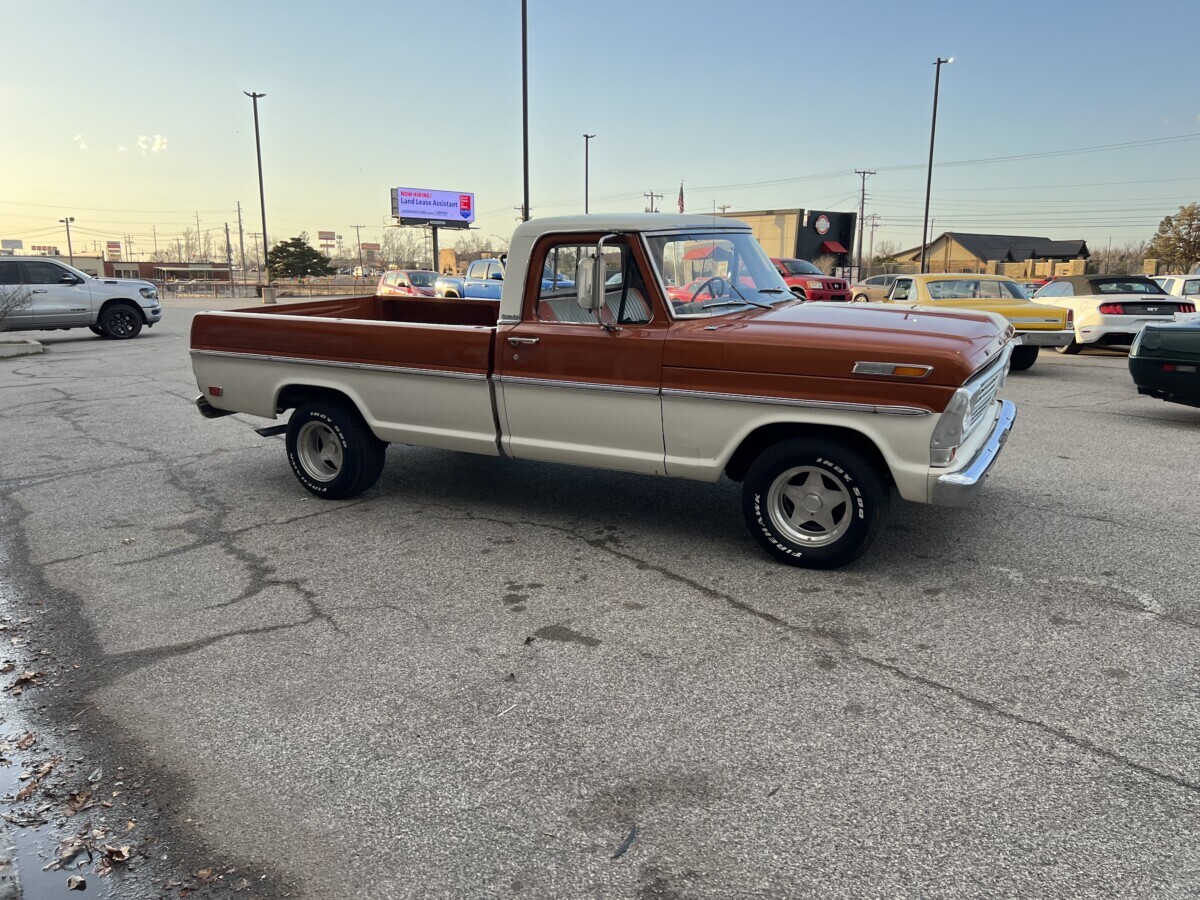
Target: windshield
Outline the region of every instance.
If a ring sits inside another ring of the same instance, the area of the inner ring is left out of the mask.
[[[784,259],[779,261],[789,274],[794,275],[825,275],[823,271],[808,261],[800,259]]]
[[[651,255],[663,281],[662,288],[669,300],[676,317],[709,317],[754,307],[764,307],[795,299],[790,290],[750,232],[710,232],[698,231],[664,235],[650,235],[647,239]]]
[[[962,278],[964,279],[930,281],[927,286],[931,299],[937,300],[954,299],[975,299],[984,300],[1007,299],[1028,299],[1021,287],[1013,281],[1003,280]]]
[[[432,287],[438,276],[435,272],[419,271],[409,272],[409,278],[414,286],[423,287]]]

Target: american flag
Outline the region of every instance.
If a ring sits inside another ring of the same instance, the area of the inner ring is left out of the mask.
[[[681,181],[678,197],[678,209],[681,214],[685,211],[684,195],[683,182]]]

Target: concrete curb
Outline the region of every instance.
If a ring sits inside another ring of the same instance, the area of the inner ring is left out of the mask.
[[[0,339],[0,359],[12,357],[18,357],[37,354],[44,352],[44,346],[39,342],[34,340],[20,339]]]

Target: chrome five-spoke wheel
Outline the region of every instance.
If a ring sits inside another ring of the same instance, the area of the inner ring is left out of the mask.
[[[812,547],[817,547],[836,541],[846,532],[852,519],[853,504],[847,487],[834,473],[811,466],[797,466],[781,473],[770,486],[767,499],[767,511],[773,522],[786,537],[797,544]]]

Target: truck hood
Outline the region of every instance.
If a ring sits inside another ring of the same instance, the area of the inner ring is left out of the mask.
[[[688,321],[674,326],[666,348],[665,365],[674,367],[833,379],[850,379],[857,382],[882,381],[895,386],[900,379],[894,376],[854,374],[853,369],[857,362],[892,363],[933,367],[927,376],[915,382],[925,386],[960,387],[974,373],[997,357],[1011,337],[1012,326],[1000,316],[987,312],[900,307],[880,304],[786,303],[768,310],[753,310],[705,320]]]
[[[97,277],[92,280],[100,284],[121,286],[124,285],[140,288],[155,288],[154,283],[141,279],[131,279],[121,278]]]

